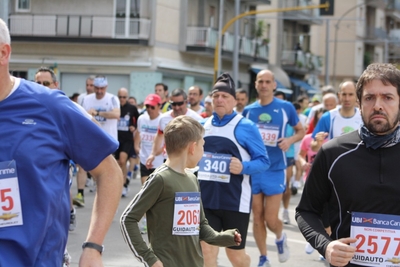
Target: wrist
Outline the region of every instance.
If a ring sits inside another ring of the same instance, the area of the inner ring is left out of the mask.
[[[84,242],[82,245],[82,249],[89,248],[95,250],[96,250],[101,254],[102,254],[104,250],[104,246],[102,245],[97,244],[92,242]]]
[[[99,116],[99,111],[97,111],[96,114],[96,116]]]

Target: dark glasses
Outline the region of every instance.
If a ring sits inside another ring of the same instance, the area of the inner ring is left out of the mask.
[[[157,107],[149,105],[145,105],[146,109],[151,109],[153,110]]]
[[[46,81],[40,82],[42,81],[37,81],[37,83],[43,85],[47,87],[48,86],[52,84],[53,82]]]
[[[122,99],[120,98],[125,99],[128,97],[126,96],[118,96],[118,98]]]
[[[186,102],[184,101],[178,102],[174,102],[170,101],[169,103],[173,106],[181,106]]]

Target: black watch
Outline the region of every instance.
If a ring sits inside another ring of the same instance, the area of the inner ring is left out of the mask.
[[[104,250],[104,246],[103,245],[99,245],[95,243],[91,242],[84,242],[82,245],[82,249],[87,248],[91,248],[97,250],[101,255]]]
[[[97,111],[96,116],[99,116],[99,111]]]

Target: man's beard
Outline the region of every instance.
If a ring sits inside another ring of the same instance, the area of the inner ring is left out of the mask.
[[[394,123],[391,122],[389,117],[385,114],[381,112],[377,111],[375,111],[370,117],[374,116],[375,115],[383,115],[386,119],[386,121],[371,122],[371,120],[367,123],[363,115],[362,117],[363,123],[370,132],[377,135],[380,135],[392,132],[392,131],[398,124],[400,120],[400,111],[398,111],[397,118],[398,119],[392,122]]]

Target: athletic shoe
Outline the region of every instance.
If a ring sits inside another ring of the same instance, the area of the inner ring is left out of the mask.
[[[288,212],[288,210],[284,209],[283,212],[282,216],[283,220],[283,223],[287,225],[290,224],[290,218]]]
[[[271,267],[271,266],[266,256],[262,255],[261,255],[259,259],[259,263],[258,263],[257,267]]]
[[[91,178],[87,178],[86,180],[85,187],[92,187],[93,185],[93,180]]]
[[[291,193],[293,196],[297,194],[298,193],[298,189],[294,186],[293,185],[290,187]]]
[[[126,197],[129,190],[127,186],[126,188],[124,185],[122,192],[122,197]]]
[[[70,266],[71,258],[71,257],[67,250],[65,248],[65,251],[63,257],[63,267],[68,267]]]
[[[76,212],[75,207],[72,212],[70,214],[70,220],[69,231],[74,231],[76,227]]]
[[[301,187],[301,182],[299,181],[294,181],[292,186],[298,189],[302,188]]]
[[[310,243],[307,243],[305,247],[305,252],[308,254],[312,254],[314,252],[314,248],[312,247]]]
[[[287,238],[285,233],[282,233],[282,240],[276,240],[275,242],[277,247],[278,253],[278,259],[280,263],[285,262],[289,259],[290,255],[289,249],[287,245]]]
[[[79,207],[83,207],[85,206],[84,199],[84,198],[81,193],[79,193],[74,197],[73,202],[73,204],[78,206]]]
[[[141,234],[147,234],[147,225],[143,225],[142,229],[141,230]]]

